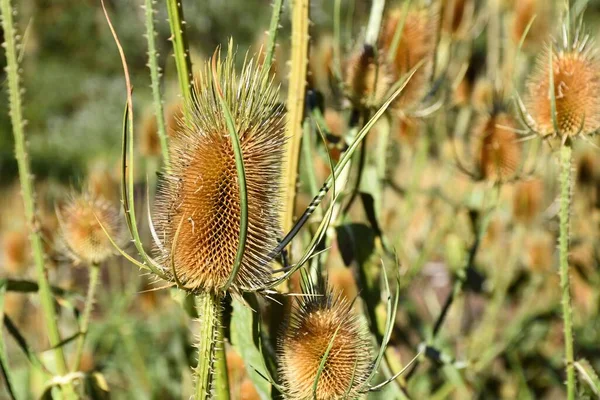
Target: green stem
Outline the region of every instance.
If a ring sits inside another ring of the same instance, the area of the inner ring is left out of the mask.
[[[183,21],[184,20],[183,11],[183,0],[167,0],[167,5],[169,21],[171,30],[173,47],[181,93],[184,99],[185,104],[190,104],[193,90],[192,85],[192,70],[186,31]],[[184,114],[187,118],[188,107],[184,107]]]
[[[165,127],[165,122],[160,89],[160,69],[158,65],[155,40],[154,17],[153,0],[145,0],[146,34],[148,45],[148,66],[150,70],[151,85],[153,98],[153,103],[155,114],[157,121],[157,128],[164,163],[166,168],[170,169],[170,161],[168,149],[168,142]]]
[[[567,381],[567,396],[568,400],[574,400],[576,386],[574,364],[573,335],[571,301],[570,292],[568,254],[569,248],[569,228],[570,224],[569,217],[572,185],[571,176],[571,169],[572,149],[569,142],[561,146],[560,155],[560,211],[559,216],[560,222],[559,245],[559,261],[560,281],[562,297],[562,307],[564,323],[565,354]]]
[[[229,399],[230,394],[229,390],[228,373],[226,357],[226,351],[224,337],[224,325],[220,322],[217,328],[216,346],[215,363],[214,369],[215,377],[215,398],[220,399]]]
[[[269,40],[266,53],[264,65],[265,68],[270,68],[272,64],[276,45],[277,34],[282,8],[283,0],[275,0],[273,4],[273,9],[270,23],[269,32]]]
[[[213,367],[222,363],[216,361],[216,356],[217,340],[219,336],[219,327],[221,324],[221,297],[210,293],[201,293],[196,300],[196,305],[200,320],[200,330],[198,336],[198,364],[195,371],[196,379],[195,400],[205,400],[211,398],[212,390],[212,383]],[[217,381],[223,378],[216,378]]]
[[[71,370],[73,372],[78,371],[80,367],[80,364],[88,331],[89,321],[95,298],[96,290],[98,285],[98,281],[100,273],[100,268],[98,264],[94,264],[90,266],[89,273],[89,282],[84,311],[81,318],[81,323],[79,328],[80,332],[80,335],[78,339],[75,360]]]
[[[383,13],[385,6],[385,0],[374,0],[372,3],[367,29],[366,31],[365,44],[370,45],[376,48],[377,41],[379,34]]]
[[[15,38],[15,29],[13,23],[13,10],[9,0],[2,0],[0,4],[2,17],[2,27],[5,34],[5,47],[7,63],[6,69],[8,80],[9,108],[15,143],[15,150],[18,166],[21,191],[23,198],[25,217],[29,224],[29,239],[31,244],[38,283],[41,304],[50,345],[54,348],[57,374],[64,375],[68,372],[63,349],[60,345],[61,339],[58,327],[56,311],[54,307],[54,301],[45,271],[43,245],[35,215],[34,192],[31,172],[26,150],[22,106],[18,59],[17,54],[17,44]],[[72,386],[68,384],[63,387],[65,396],[70,397],[75,396]]]

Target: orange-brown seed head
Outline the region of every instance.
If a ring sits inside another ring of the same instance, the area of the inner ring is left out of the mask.
[[[517,135],[514,130],[516,126],[515,122],[511,116],[503,112],[483,117],[475,127],[474,132],[476,141],[479,147],[478,154],[478,164],[482,175],[485,179],[505,181],[514,177],[518,170],[521,160],[521,149],[517,139]]]
[[[300,298],[292,309],[290,318],[280,345],[281,364],[280,369],[286,392],[286,399],[305,399],[313,397],[313,389],[323,357],[331,344],[331,347],[318,381],[316,395],[317,399],[338,399],[347,394],[347,398],[356,398],[360,396],[360,388],[364,389],[364,384],[370,373],[372,358],[371,345],[364,327],[352,309],[349,301],[339,296],[334,297],[330,292],[323,295],[314,295]]]
[[[513,214],[516,221],[525,224],[531,223],[537,216],[541,210],[543,197],[543,182],[539,179],[534,179],[520,182],[516,185],[513,200]]]
[[[535,129],[543,136],[558,136],[564,140],[579,133],[588,134],[593,133],[600,128],[600,79],[600,64],[596,56],[589,47],[589,41],[581,45],[577,44],[560,48],[552,47],[552,62],[550,66],[549,50],[545,52],[538,59],[535,72],[530,77],[527,84],[527,93],[524,100],[526,108],[530,115]],[[551,84],[551,75],[553,80],[556,111],[553,121],[552,103],[549,91]]]
[[[387,92],[392,86],[393,80],[386,63],[376,58],[373,47],[366,46],[353,54],[352,54],[346,65],[346,85],[349,91],[350,101],[357,107],[365,107],[371,105],[376,105],[385,100],[385,96]]]
[[[233,145],[217,95],[217,88],[212,78],[210,63],[206,63],[202,76],[203,86],[195,92],[193,104],[187,105],[189,120],[171,141],[171,170],[161,177],[155,211],[155,226],[160,242],[157,249],[158,259],[167,271],[174,269],[178,279],[188,290],[220,293],[232,273],[239,243],[241,212],[238,182]],[[232,49],[223,62],[218,60],[219,70],[217,78],[231,112],[240,139],[246,177],[248,210],[248,227],[245,251],[241,265],[231,287],[234,291],[261,287],[271,278],[268,254],[276,247],[279,234],[280,175],[285,143],[285,115],[283,106],[278,104],[278,91],[266,76],[267,72],[252,62],[247,63],[238,75],[234,70]]]

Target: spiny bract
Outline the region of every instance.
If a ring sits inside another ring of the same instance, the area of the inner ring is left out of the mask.
[[[155,212],[156,228],[158,239],[158,259],[165,270],[171,272],[173,268],[177,278],[187,290],[221,292],[232,273],[240,236],[241,212],[239,190],[234,151],[225,116],[217,95],[219,89],[213,80],[210,63],[206,63],[196,86],[191,104],[187,104],[178,134],[171,139],[171,170],[164,173],[160,180]],[[274,87],[266,69],[247,61],[238,76],[234,69],[234,56],[231,46],[224,61],[217,59],[216,78],[230,110],[240,140],[246,177],[248,208],[248,227],[245,251],[241,266],[231,286],[233,291],[261,288],[270,278],[269,253],[277,244],[277,239],[280,234],[279,212],[281,163],[283,158],[285,136],[285,108],[278,103],[278,89]]]
[[[543,136],[557,136],[563,139],[581,134],[591,134],[600,129],[600,78],[600,64],[587,36],[579,40],[580,33],[570,45],[566,40],[559,47],[556,43],[539,57],[536,69],[530,78],[527,85],[528,91],[524,100],[535,130]],[[556,111],[553,119],[552,104],[550,93],[551,81],[550,76],[553,80]],[[549,51],[552,56],[551,64]]]
[[[331,346],[317,384],[316,399],[338,399],[342,398],[355,399],[361,397],[361,392],[366,390],[365,384],[371,371],[372,355],[371,346],[364,327],[353,310],[349,301],[343,296],[334,296],[330,291],[324,294],[309,293],[304,297],[297,298],[283,336],[279,343],[281,360],[280,371],[286,389],[285,396],[289,399],[304,399],[313,398],[314,385],[323,358],[327,350]]]

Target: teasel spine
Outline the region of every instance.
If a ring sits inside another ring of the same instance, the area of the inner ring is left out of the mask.
[[[24,130],[25,122],[23,118],[18,56],[17,55],[17,37],[13,19],[13,11],[10,0],[2,0],[0,4],[2,23],[5,39],[4,45],[7,62],[6,69],[8,83],[9,109],[15,143],[15,151],[17,160],[21,190],[23,198],[25,217],[29,224],[29,239],[31,243],[39,290],[40,298],[50,345],[52,346],[56,361],[56,370],[59,375],[65,375],[68,371],[66,361],[61,343],[60,333],[58,328],[56,311],[54,307],[54,301],[46,274],[43,245],[36,219],[35,210],[33,182],[27,154]],[[66,383],[63,387],[63,393],[67,399],[77,398],[71,383]]]
[[[156,34],[154,26],[154,0],[145,0],[145,13],[146,35],[148,46],[148,65],[150,72],[151,84],[153,100],[154,113],[156,117],[157,131],[160,143],[163,161],[167,170],[170,168],[170,163],[168,147],[168,141],[165,126],[165,120],[160,88],[160,68],[158,65],[158,54],[156,48],[155,38]]]

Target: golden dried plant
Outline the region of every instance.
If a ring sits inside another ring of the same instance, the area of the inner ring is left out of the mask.
[[[543,182],[539,179],[532,179],[517,183],[513,197],[513,214],[515,221],[525,224],[530,224],[540,213],[542,206],[544,187]]]
[[[332,399],[345,398],[354,399],[359,398],[371,371],[372,355],[371,345],[366,329],[352,308],[352,303],[342,296],[334,295],[330,290],[322,294],[312,287],[303,297],[297,297],[279,345],[281,376],[285,390],[284,396],[289,399],[302,399],[313,398],[314,385],[317,378],[316,399]],[[323,358],[327,353],[327,356],[319,376],[319,371]]]
[[[521,162],[521,149],[516,132],[516,123],[512,117],[505,112],[495,112],[490,115],[483,116],[476,124],[473,131],[475,142],[478,148],[476,153],[478,166],[481,176],[486,179],[504,181],[512,179],[517,175]]]
[[[565,41],[559,44],[555,43],[550,47],[538,58],[535,70],[528,79],[527,86],[527,92],[523,102],[529,115],[526,119],[537,133],[544,137],[559,137],[564,141],[571,137],[581,134],[588,135],[596,132],[600,127],[600,104],[597,100],[600,96],[600,63],[588,37],[578,34],[572,43]],[[552,83],[554,87],[554,96],[549,95]],[[553,113],[552,96],[555,100],[555,111]]]
[[[238,179],[234,151],[224,112],[217,96],[217,85],[213,79],[209,62],[205,64],[199,79],[203,84],[199,89],[196,85],[192,104],[185,105],[189,118],[170,142],[171,170],[164,173],[160,178],[155,210],[158,262],[189,290],[220,293],[232,274],[240,238],[241,210]],[[278,90],[273,84],[266,70],[252,61],[246,62],[239,75],[233,68],[233,54],[229,54],[224,61],[216,60],[219,65],[216,78],[231,112],[240,140],[247,184],[248,227],[245,251],[240,268],[231,286],[232,291],[256,289],[263,286],[270,278],[269,252],[276,247],[280,229],[279,213],[280,195],[280,178],[285,139],[285,108],[278,103]]]
[[[438,27],[439,14],[436,8],[411,8],[404,17],[402,9],[394,9],[390,11],[382,28],[380,39],[380,47],[386,55],[393,51],[392,47],[397,27],[404,20],[400,40],[395,53],[391,56],[392,62],[390,66],[392,76],[394,81],[405,78],[414,68],[419,67],[394,103],[395,107],[403,110],[413,108],[424,97],[431,72],[433,57],[436,45],[436,34]]]
[[[125,233],[118,209],[105,199],[84,193],[80,195],[74,195],[63,205],[57,209],[57,215],[62,234],[61,241],[64,252],[75,261],[90,264],[99,264],[114,254],[114,248],[107,234],[117,243],[123,243]]]

